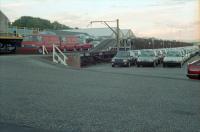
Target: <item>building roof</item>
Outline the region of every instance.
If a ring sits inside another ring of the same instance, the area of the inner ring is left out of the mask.
[[[112,30],[108,28],[84,28],[82,29],[77,29],[65,30],[63,31],[75,32],[79,32],[86,33],[92,36],[99,37],[114,36],[114,34]],[[131,30],[132,29],[120,29],[122,36],[124,35],[125,36],[129,35],[130,36],[131,34],[131,37],[135,37],[135,36]],[[115,30],[116,30],[116,28],[112,28]]]
[[[52,32],[53,32],[60,36],[73,35],[84,35],[89,36],[89,34],[82,32],[76,32],[65,30],[60,31],[62,30],[52,30]]]

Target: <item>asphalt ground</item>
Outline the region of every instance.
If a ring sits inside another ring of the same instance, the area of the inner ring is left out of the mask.
[[[124,67],[120,68],[112,68],[110,64],[102,64],[81,69],[75,69],[50,62],[37,55],[15,55],[11,56],[0,56],[0,132],[36,132],[34,131],[49,132],[200,132],[200,80],[191,80],[186,77],[186,64],[181,68],[164,68],[160,67],[154,68],[148,67],[140,68],[134,67],[128,68]]]

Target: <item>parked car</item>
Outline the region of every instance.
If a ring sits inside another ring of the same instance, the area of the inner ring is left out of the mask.
[[[42,46],[44,45],[48,51],[52,51],[53,49],[53,44],[57,45],[62,51],[63,49],[63,47],[58,36],[56,35],[48,35],[41,34],[37,35],[33,35],[25,36],[23,39],[21,46],[22,47],[21,50],[23,52],[36,52],[40,54],[42,54],[43,50],[42,51]]]
[[[167,53],[163,61],[163,67],[170,66],[177,66],[182,67],[182,66],[184,62],[184,56],[180,50],[176,49],[172,50],[167,51]]]
[[[177,49],[180,50],[183,57],[183,61],[185,62],[186,61],[189,59],[191,58],[189,57],[192,57],[188,51],[187,48],[181,48]]]
[[[67,35],[69,36],[65,36],[64,39],[62,36],[62,39],[65,51],[72,51],[79,50],[77,51],[87,50],[91,49],[93,46],[90,42],[86,41],[87,39],[80,37],[82,36],[76,35]]]
[[[192,79],[200,79],[200,60],[197,60],[193,62],[188,64],[187,71],[187,76]]]
[[[75,51],[76,50],[75,45],[79,44],[78,43],[77,38],[74,36],[63,36],[62,35],[61,40],[63,44],[65,53],[67,51]]]
[[[157,49],[155,50],[158,58],[158,62],[159,64],[163,63],[164,55],[163,51],[159,49]]]
[[[151,66],[156,67],[158,65],[159,61],[158,55],[157,55],[156,51],[152,50],[141,50],[141,54],[139,56],[137,60],[137,65],[138,67],[148,65],[153,65]]]
[[[32,35],[26,36],[23,38],[21,51],[23,52],[32,53],[30,52],[36,53],[34,52],[42,54],[43,50],[42,49],[43,44],[46,47],[47,51],[52,52],[53,48],[53,44],[57,45],[61,50],[61,51],[65,51],[84,50],[88,50],[92,48],[93,46],[93,45],[87,42],[86,39],[82,38],[79,37],[81,36],[71,35],[72,36],[59,37],[58,35],[50,34],[40,34],[36,35]]]
[[[134,53],[135,52],[129,51],[118,51],[115,57],[113,58],[112,59],[112,67],[115,67],[116,65],[119,66],[126,66],[130,67],[130,66],[135,64],[136,62],[136,57]]]
[[[141,51],[139,50],[133,50],[131,51],[135,54],[136,60],[136,62],[138,58],[141,54]]]

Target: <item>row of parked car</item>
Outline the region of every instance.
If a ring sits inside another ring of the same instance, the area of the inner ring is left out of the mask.
[[[18,50],[22,53],[30,53],[35,52],[41,54],[42,54],[43,50],[42,51],[42,46],[45,46],[48,52],[52,52],[53,48],[53,44],[57,45],[60,49],[60,50],[64,52],[69,51],[77,51],[88,50],[92,48],[94,46],[86,39],[82,38],[82,36],[80,35],[70,35],[62,36],[62,37],[57,35],[49,34],[37,34],[35,35],[31,35],[23,37],[23,39],[20,50]]]
[[[189,46],[185,47],[171,48],[153,49],[146,49],[136,50],[122,51],[118,51],[115,57],[113,58],[112,59],[112,67],[119,66],[126,66],[130,67],[132,65],[136,65],[137,67],[150,65],[151,66],[155,67],[159,65],[163,65],[163,67],[172,66],[177,66],[182,67],[182,66],[186,61],[200,52],[198,46]]]

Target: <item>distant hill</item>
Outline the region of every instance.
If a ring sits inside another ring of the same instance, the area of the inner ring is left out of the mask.
[[[42,30],[47,29],[59,30],[64,29],[72,29],[71,27],[58,23],[60,22],[55,21],[52,23],[48,20],[40,18],[37,18],[29,16],[22,16],[22,17],[16,20],[12,23],[12,26],[24,27],[33,28],[38,28]]]

